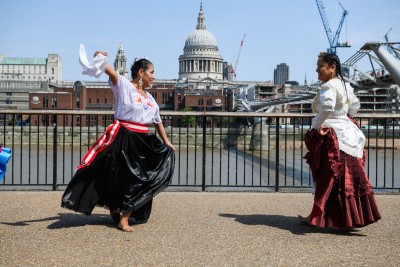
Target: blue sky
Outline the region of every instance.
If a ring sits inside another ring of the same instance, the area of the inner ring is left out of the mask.
[[[39,0],[0,0],[1,13],[0,20],[0,52],[7,57],[46,57],[50,53],[58,53],[62,59],[63,80],[97,80],[81,74],[81,68],[78,62],[78,52],[80,43],[85,44],[88,55],[99,49],[109,52],[109,61],[112,65],[121,41],[130,66],[135,57],[145,55],[154,63],[156,79],[178,79],[178,57],[182,54],[185,41],[190,32],[195,29],[201,0],[158,0],[138,1],[134,0],[106,1],[79,0],[61,1]],[[247,80],[264,81],[273,80],[273,71],[277,64],[286,63],[290,68],[290,79],[299,81],[302,85],[306,74],[308,82],[316,81],[316,57],[319,51],[325,51],[329,45],[315,0],[282,0],[278,1],[266,0],[203,0],[203,8],[207,28],[215,37],[218,43],[219,51],[225,61],[235,64],[237,58],[242,37],[246,34],[237,68],[237,80]],[[352,48],[338,48],[338,54],[343,62],[356,52],[364,43],[372,41],[384,42],[384,35],[392,28],[389,34],[390,41],[400,41],[400,0],[340,0],[341,4],[350,12],[341,31],[339,42],[348,41],[352,43]],[[323,0],[326,12],[332,32],[336,32],[342,13],[342,9],[337,0]],[[98,79],[102,81],[107,79],[103,76]]]

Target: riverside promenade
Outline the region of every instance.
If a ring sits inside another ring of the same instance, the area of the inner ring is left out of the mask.
[[[400,195],[375,194],[383,218],[376,223],[353,231],[343,232],[300,225],[297,220],[297,215],[308,215],[312,206],[313,196],[309,193],[262,193],[240,192],[163,192],[154,199],[152,215],[147,224],[137,225],[133,233],[125,233],[118,230],[105,209],[95,208],[91,216],[82,215],[60,207],[61,191],[0,191],[0,266],[198,266],[400,266]]]

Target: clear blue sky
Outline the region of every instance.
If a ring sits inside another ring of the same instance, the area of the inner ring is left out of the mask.
[[[182,54],[185,41],[190,32],[195,29],[201,0],[122,0],[118,1],[88,0],[53,1],[47,0],[0,0],[1,13],[0,20],[0,52],[7,57],[46,57],[50,53],[58,53],[62,59],[63,80],[94,80],[81,74],[81,68],[78,62],[78,52],[80,43],[85,44],[88,55],[97,50],[109,51],[109,62],[113,64],[119,43],[122,42],[130,66],[135,57],[145,55],[154,62],[156,79],[178,79],[178,57]],[[273,80],[273,71],[277,64],[286,63],[290,66],[290,79],[299,81],[302,85],[306,74],[308,82],[316,81],[315,65],[318,52],[327,50],[329,45],[315,0],[282,0],[278,1],[256,0],[202,0],[207,30],[213,33],[218,43],[219,51],[225,61],[235,64],[243,34],[246,34],[238,65],[237,80],[249,80],[264,81]],[[350,12],[343,27],[339,40],[352,42],[352,48],[338,48],[338,54],[343,61],[355,53],[364,43],[372,41],[384,41],[384,35],[392,28],[389,34],[390,41],[400,41],[400,0],[340,0],[341,4]],[[342,10],[337,0],[323,0],[326,12],[332,32],[336,31],[342,14]],[[104,75],[99,80],[107,80]]]

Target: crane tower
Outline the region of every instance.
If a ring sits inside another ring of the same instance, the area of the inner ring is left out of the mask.
[[[240,56],[244,41],[246,34],[247,33],[245,33],[242,38],[240,45],[238,54],[235,64],[234,69],[233,67],[232,71],[234,77],[234,80],[236,80],[237,70],[237,68]]]
[[[350,47],[350,45],[347,41],[343,43],[339,43],[338,41],[345,17],[348,15],[348,11],[344,8],[340,2],[339,3],[343,10],[342,17],[340,21],[339,25],[336,31],[335,35],[333,35],[326,15],[324,6],[322,2],[322,0],[316,0],[316,3],[321,17],[326,34],[330,45],[330,47],[328,50],[329,53],[333,53],[336,54],[336,48],[341,47]]]

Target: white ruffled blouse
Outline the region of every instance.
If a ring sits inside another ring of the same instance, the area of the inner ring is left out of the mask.
[[[150,93],[146,92],[147,98],[143,97],[126,77],[118,74],[117,84],[113,85],[111,80],[108,82],[114,94],[115,100],[115,113],[114,117],[119,120],[128,121],[143,124],[157,124],[162,122],[159,112],[159,107],[157,103]]]
[[[319,113],[312,120],[312,128],[318,129],[322,125],[330,127],[334,129],[338,139],[340,150],[354,157],[362,158],[365,141],[365,137],[363,133],[347,116],[347,114],[354,116],[357,112],[360,106],[359,100],[354,94],[354,90],[348,82],[345,89],[342,79],[332,79],[321,86],[321,88],[314,99],[312,105],[313,112]]]

